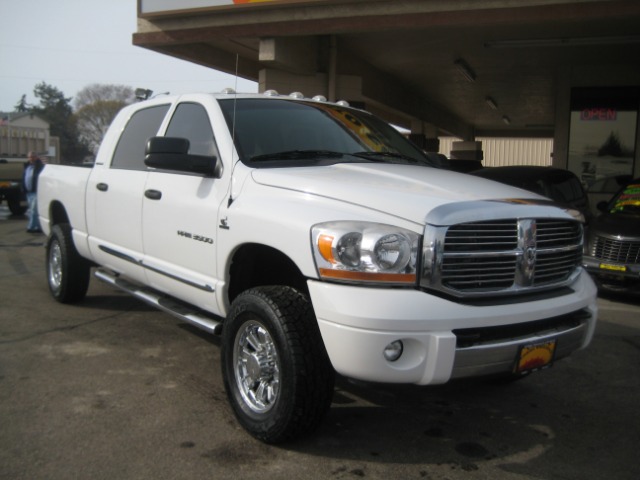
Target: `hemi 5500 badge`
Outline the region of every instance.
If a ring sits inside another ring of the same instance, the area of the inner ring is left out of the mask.
[[[199,235],[196,235],[189,232],[181,231],[177,231],[178,236],[181,236],[185,238],[201,242],[208,244],[213,244],[214,242],[215,241],[211,238]]]

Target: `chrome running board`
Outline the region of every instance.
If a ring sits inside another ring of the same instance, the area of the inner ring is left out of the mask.
[[[141,286],[122,278],[117,274],[102,269],[95,270],[95,277],[102,281],[115,287],[150,305],[174,316],[198,328],[213,334],[219,335],[222,330],[222,319],[216,318],[211,314],[206,313],[174,298],[156,291],[150,288]]]

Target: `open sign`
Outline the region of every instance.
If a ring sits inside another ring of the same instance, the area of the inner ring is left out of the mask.
[[[581,120],[586,121],[615,121],[617,118],[617,110],[613,108],[586,108],[581,111]]]

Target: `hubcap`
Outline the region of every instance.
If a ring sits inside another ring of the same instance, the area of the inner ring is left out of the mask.
[[[237,333],[233,356],[233,360],[235,367],[235,379],[239,390],[247,406],[256,413],[265,413],[273,407],[277,399],[279,391],[280,375],[279,360],[276,348],[270,334],[259,322],[251,320],[243,324]]]
[[[54,241],[51,246],[49,256],[49,283],[53,290],[58,290],[60,287],[62,279],[62,255],[60,245],[57,241]]]

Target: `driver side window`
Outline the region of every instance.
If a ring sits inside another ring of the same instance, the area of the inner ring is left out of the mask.
[[[202,105],[194,103],[181,103],[176,109],[172,117],[166,132],[164,136],[171,137],[185,138],[189,140],[190,146],[188,153],[192,154],[210,156],[218,156],[217,148],[215,144],[213,132],[206,110]]]

